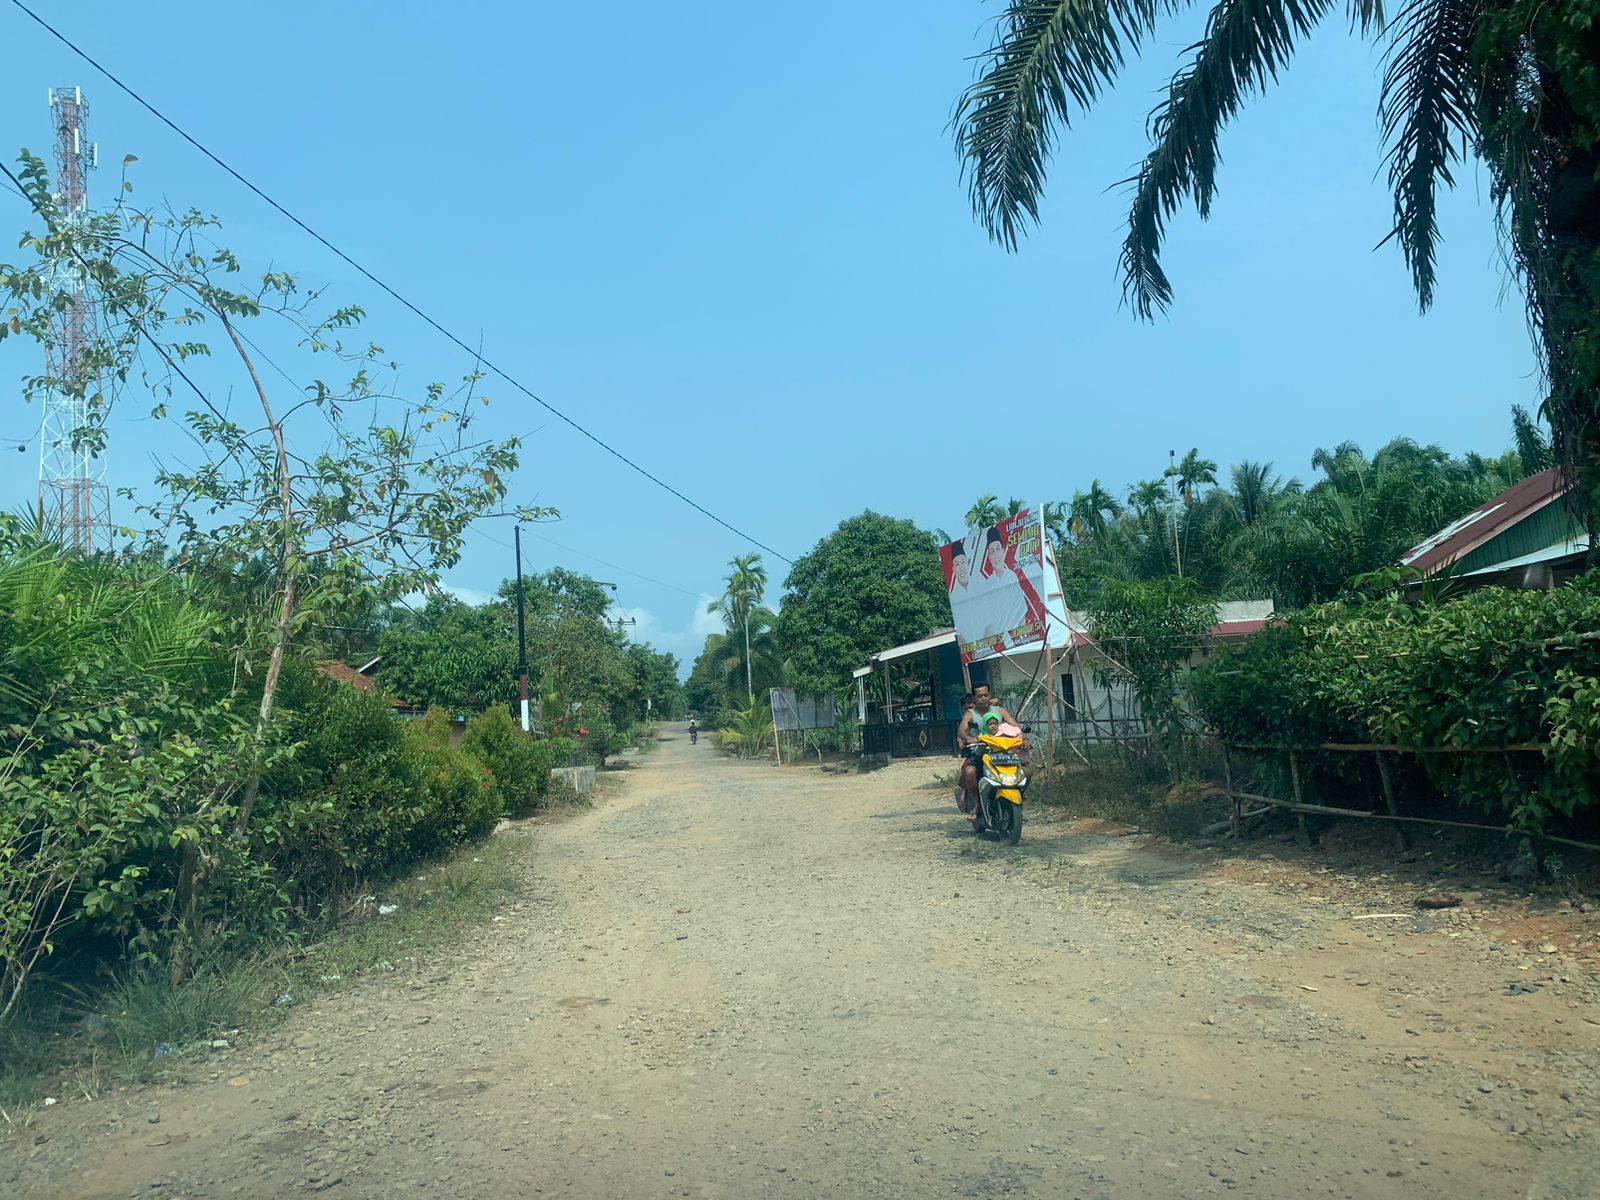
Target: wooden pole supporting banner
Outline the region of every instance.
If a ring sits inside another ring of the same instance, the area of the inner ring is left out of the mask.
[[[1230,830],[1231,837],[1237,840],[1240,835],[1240,826],[1242,802],[1235,793],[1231,769],[1231,763],[1227,747],[1223,746],[1223,762],[1226,787],[1231,801]]]
[[[1048,671],[1047,690],[1047,752],[1046,756],[1047,776],[1053,771],[1055,763],[1055,720],[1056,698],[1056,668],[1058,661],[1048,643],[1043,648]]]
[[[1299,839],[1301,845],[1309,845],[1310,838],[1305,816],[1303,795],[1297,753],[1292,748],[1289,752],[1289,762],[1291,778],[1295,799]]]

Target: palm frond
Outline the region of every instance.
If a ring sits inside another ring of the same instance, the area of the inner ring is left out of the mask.
[[[1047,162],[1054,145],[1056,128],[1069,126],[1074,106],[1085,110],[1114,78],[1128,55],[1150,30],[1159,11],[1174,9],[1173,0],[1012,0],[997,21],[994,43],[980,58],[980,75],[959,100],[952,121],[968,180],[973,211],[992,238],[1013,251],[1024,226],[1037,221]]]
[[[1395,225],[1385,241],[1398,240],[1411,274],[1421,310],[1431,307],[1436,276],[1437,219],[1436,202],[1438,183],[1453,187],[1452,165],[1461,159],[1467,141],[1476,131],[1470,68],[1474,0],[1409,0],[1390,27],[1378,116],[1388,150],[1389,183],[1394,193]]]
[[[1382,0],[1349,0],[1348,11],[1352,27],[1364,35],[1382,31],[1385,26],[1385,13]]]
[[[1167,221],[1185,198],[1192,198],[1200,217],[1207,218],[1214,195],[1220,131],[1237,112],[1244,98],[1274,82],[1296,45],[1333,7],[1333,0],[1223,0],[1211,12],[1203,39],[1190,48],[1193,60],[1172,79],[1167,97],[1150,116],[1150,133],[1155,144],[1131,182],[1136,186],[1121,258],[1125,298],[1146,321],[1170,305],[1173,290],[1159,260]]]

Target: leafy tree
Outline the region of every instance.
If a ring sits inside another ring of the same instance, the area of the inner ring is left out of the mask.
[[[476,713],[495,703],[511,703],[516,699],[514,617],[501,602],[475,607],[443,594],[432,596],[420,612],[403,611],[380,636],[378,679],[388,691],[418,709],[440,708],[460,716]]]
[[[1346,10],[1356,29],[1386,46],[1378,109],[1393,199],[1392,239],[1399,245],[1422,310],[1434,296],[1438,185],[1450,186],[1469,147],[1486,163],[1501,222],[1539,336],[1549,391],[1542,409],[1553,425],[1553,455],[1570,472],[1583,472],[1590,510],[1600,489],[1600,173],[1600,13],[1592,1],[1492,0],[1474,4],[1435,0],[1404,0],[1390,21],[1378,0],[1350,0]],[[1077,0],[1007,0],[991,46],[958,106],[954,123],[976,215],[994,240],[1013,250],[1026,226],[1037,220],[1049,160],[1060,132],[1112,85],[1127,55],[1157,36],[1158,26],[1178,7],[1136,0],[1085,5]],[[1267,91],[1303,40],[1337,7],[1329,0],[1214,1],[1203,33],[1150,118],[1153,144],[1135,175],[1121,262],[1126,300],[1146,320],[1170,305],[1173,289],[1160,260],[1168,222],[1187,200],[1205,218],[1215,197],[1221,131],[1253,94]]]
[[[641,695],[651,701],[649,711],[656,719],[675,720],[683,711],[683,689],[678,680],[679,662],[673,654],[655,651],[649,644],[629,644],[626,653]]]
[[[790,667],[790,680],[799,691],[825,695],[848,680],[852,669],[866,662],[868,654],[924,635],[950,622],[950,610],[935,537],[911,522],[868,511],[848,519],[795,562],[784,583],[785,592],[775,631]]]
[[[1106,654],[1101,673],[1107,680],[1127,687],[1137,698],[1175,773],[1181,764],[1185,701],[1177,676],[1217,619],[1217,605],[1191,580],[1168,578],[1142,582],[1109,584],[1098,593],[1089,609],[1090,631]]]
[[[294,275],[271,269],[247,282],[239,258],[216,243],[217,223],[198,211],[135,210],[125,191],[114,210],[98,214],[65,214],[56,203],[43,162],[23,154],[22,186],[46,227],[21,242],[36,258],[24,266],[0,266],[0,288],[15,314],[7,328],[47,339],[56,313],[77,305],[80,287],[101,313],[77,378],[29,377],[23,387],[30,400],[61,392],[83,399],[87,417],[71,439],[96,449],[104,444],[104,420],[118,392],[133,380],[156,384],[152,417],[165,420],[174,396],[199,403],[177,420],[202,455],[198,465],[159,469],[160,499],[138,507],[148,524],[142,535],[151,546],[174,546],[183,565],[219,575],[264,566],[258,648],[265,658],[256,722],[256,756],[238,808],[237,833],[245,831],[258,792],[282,668],[292,643],[325,612],[342,607],[353,594],[390,599],[430,587],[459,557],[467,526],[506,498],[505,476],[517,465],[518,441],[483,441],[472,430],[476,373],[454,391],[437,382],[410,396],[391,389],[399,371],[376,344],[346,343],[364,314],[353,305],[316,315],[317,293],[303,293]],[[286,323],[305,350],[333,375],[284,393],[260,368],[261,353],[245,328],[265,317]],[[213,330],[259,412],[252,417],[230,415],[195,383],[182,364],[208,357],[207,330]]]

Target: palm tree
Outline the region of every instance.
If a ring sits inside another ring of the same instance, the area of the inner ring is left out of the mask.
[[[1213,460],[1200,458],[1197,448],[1191,448],[1178,463],[1175,469],[1178,489],[1183,498],[1186,508],[1193,506],[1195,489],[1202,484],[1216,484],[1218,464]]]
[[[1162,480],[1145,480],[1137,483],[1130,488],[1127,498],[1128,507],[1138,513],[1143,514],[1158,512],[1166,504],[1168,497],[1168,487]]]
[[[723,597],[708,604],[708,611],[722,617],[730,633],[743,629],[747,692],[753,702],[754,695],[750,648],[750,626],[752,612],[760,605],[767,581],[767,573],[759,554],[748,554],[735,557],[729,561],[730,573],[726,579],[726,588]]]
[[[997,523],[1007,515],[1005,510],[999,505],[997,494],[989,493],[979,497],[965,515],[965,520],[969,531],[976,531]]]
[[[1512,406],[1512,416],[1514,443],[1521,462],[1524,475],[1537,474],[1552,467],[1552,459],[1549,441],[1528,412],[1520,406]]]
[[[1542,409],[1553,425],[1553,454],[1569,471],[1600,472],[1600,242],[1594,215],[1600,207],[1600,91],[1593,84],[1593,63],[1600,59],[1600,27],[1586,6],[1513,0],[1401,0],[1391,21],[1379,0],[1346,0],[1353,28],[1386,46],[1377,111],[1393,199],[1393,229],[1421,309],[1429,308],[1434,297],[1438,185],[1451,186],[1470,148],[1486,163],[1502,227],[1526,293],[1550,391]],[[975,215],[993,239],[1013,251],[1026,227],[1037,222],[1050,158],[1059,135],[1112,85],[1128,55],[1159,39],[1157,26],[1187,10],[1161,0],[1007,0],[991,44],[952,121]],[[1336,7],[1334,0],[1213,0],[1206,26],[1147,123],[1153,143],[1135,175],[1121,262],[1125,299],[1145,321],[1169,306],[1174,293],[1160,260],[1169,220],[1188,201],[1204,219],[1215,199],[1221,131],[1251,97],[1273,84],[1299,45]]]
[[[1081,491],[1075,493],[1070,505],[1071,525],[1075,537],[1082,542],[1091,536],[1100,543],[1105,540],[1108,528],[1108,517],[1114,519],[1122,515],[1122,507],[1096,477],[1087,492]]]
[[[1241,524],[1247,526],[1255,524],[1262,516],[1268,507],[1286,488],[1282,477],[1273,475],[1271,462],[1255,462],[1246,459],[1231,468],[1231,497]]]
[[[1053,542],[1059,544],[1065,540],[1069,532],[1070,504],[1057,501],[1046,503],[1043,508],[1042,521],[1045,531]]]
[[[1319,447],[1311,455],[1311,464],[1314,469],[1323,471],[1329,483],[1340,491],[1353,492],[1364,490],[1366,474],[1369,466],[1366,456],[1357,443],[1348,440],[1338,444],[1332,451]]]

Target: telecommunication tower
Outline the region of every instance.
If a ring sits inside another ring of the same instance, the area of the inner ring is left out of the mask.
[[[96,314],[85,294],[83,273],[76,262],[61,261],[55,266],[57,287],[71,298],[55,316],[46,349],[46,376],[71,385],[51,388],[46,395],[40,436],[39,505],[45,530],[65,547],[87,552],[111,548],[110,496],[103,463],[78,436],[90,421],[90,399],[99,391],[86,360],[96,334]],[[56,203],[66,221],[75,222],[87,219],[87,173],[98,165],[97,147],[85,136],[88,106],[77,87],[49,89],[49,101],[55,130]]]

